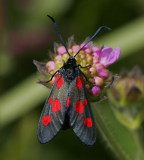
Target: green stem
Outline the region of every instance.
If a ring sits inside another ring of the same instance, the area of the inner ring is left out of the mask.
[[[138,159],[141,158],[143,160],[144,160],[144,134],[142,132],[142,128],[137,129],[139,130],[133,131],[133,134],[134,136],[139,149],[138,152],[139,152],[139,156]]]

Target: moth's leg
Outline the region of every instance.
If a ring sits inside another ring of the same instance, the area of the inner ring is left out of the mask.
[[[58,69],[52,76],[50,79],[51,80],[45,81],[40,81],[42,80],[38,81],[38,83],[43,84],[45,84],[51,81],[56,74],[56,73],[60,71]]]
[[[93,85],[96,85],[94,84],[88,80],[84,73],[81,71],[82,74],[85,78],[87,82]]]
[[[79,64],[77,65],[81,68],[87,68],[92,66],[90,65],[84,67]]]
[[[85,77],[86,81],[94,86],[96,86],[101,87],[89,81],[83,72],[81,70],[82,75]]]
[[[85,78],[87,82],[95,86],[99,86],[89,81],[83,72],[81,71],[82,74]],[[79,64],[78,66],[81,68],[87,68],[92,66],[90,65],[84,67]]]

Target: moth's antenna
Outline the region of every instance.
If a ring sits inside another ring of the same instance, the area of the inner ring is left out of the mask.
[[[59,37],[62,43],[66,50],[69,55],[70,57],[70,55],[67,48],[66,47],[66,46],[60,33],[57,26],[56,22],[51,16],[47,15],[53,22],[54,24],[54,26]]]
[[[98,29],[90,39],[81,47],[74,57],[88,44],[102,29],[106,29],[111,30],[111,29],[105,26],[102,26],[99,28]]]

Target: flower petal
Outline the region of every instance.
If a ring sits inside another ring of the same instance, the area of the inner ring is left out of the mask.
[[[101,49],[99,47],[95,46],[91,48],[93,49],[92,50],[97,53],[100,54],[101,53]]]
[[[93,52],[90,48],[86,48],[85,51],[87,54],[92,54]]]
[[[90,46],[89,44],[88,44],[81,50],[84,50],[91,47]],[[81,49],[85,44],[86,43],[82,43],[80,46]]]
[[[112,52],[112,48],[110,47],[106,47],[102,49],[102,52],[100,56],[100,63],[101,63],[106,67],[112,64],[116,61],[117,61],[120,55],[121,49],[120,51],[120,47],[115,48]]]
[[[108,61],[106,65],[106,67],[112,64],[118,60],[121,52],[120,47],[118,47],[114,49],[110,55],[108,59]]]
[[[103,48],[101,53],[100,56],[100,63],[101,63],[105,66],[106,63],[107,65],[107,62],[111,52],[112,52],[112,48],[110,47],[107,47]]]

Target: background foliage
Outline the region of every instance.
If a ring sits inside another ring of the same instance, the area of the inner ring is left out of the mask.
[[[97,143],[92,147],[88,147],[82,144],[70,130],[61,132],[51,143],[42,146],[37,140],[37,125],[44,102],[50,91],[49,90],[35,83],[40,78],[36,71],[36,69],[32,62],[34,58],[39,61],[46,61],[50,59],[48,52],[53,50],[53,42],[60,42],[58,37],[51,22],[46,16],[48,14],[54,17],[56,20],[62,35],[65,41],[73,34],[77,43],[83,42],[85,38],[94,33],[98,27],[104,25],[112,28],[112,32],[105,31],[95,38],[94,43],[99,46],[104,45],[114,47],[120,46],[122,51],[120,60],[109,68],[113,72],[119,74],[123,68],[130,69],[137,64],[144,71],[144,65],[143,61],[144,53],[144,1],[140,0],[135,1],[125,0],[103,0],[99,1],[93,0],[86,1],[82,0],[45,0],[41,1],[37,0],[4,0],[0,2],[0,90],[0,160],[26,160],[52,159],[50,160],[63,159],[86,159],[90,158],[104,160],[118,159],[125,160],[140,160],[144,159],[143,152],[143,144],[136,131],[130,131],[119,123],[115,117],[111,109],[108,101],[92,104],[97,127]]]

